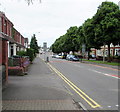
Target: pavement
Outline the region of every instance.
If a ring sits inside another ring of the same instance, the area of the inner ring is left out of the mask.
[[[74,112],[77,111],[82,110],[73,100],[71,96],[65,85],[65,82],[60,79],[49,67],[43,60],[38,57],[37,57],[29,67],[28,74],[29,75],[21,76],[9,76],[8,79],[8,84],[7,88],[4,89],[2,93],[2,106],[3,106],[2,110],[4,110],[1,112],[7,112],[7,110],[12,111],[10,112],[15,112],[18,110],[74,110]]]

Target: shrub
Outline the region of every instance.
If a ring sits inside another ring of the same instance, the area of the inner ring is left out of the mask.
[[[113,56],[114,59],[120,59],[120,56]]]
[[[22,56],[26,56],[27,54],[27,52],[23,50],[22,51],[18,51],[17,54],[17,55]]]
[[[29,56],[31,62],[32,62],[35,56],[34,55],[34,50],[32,48],[28,48],[26,54],[27,52],[27,56]]]

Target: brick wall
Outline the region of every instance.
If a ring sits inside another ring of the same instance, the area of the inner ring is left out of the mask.
[[[21,36],[21,43],[24,47],[24,43],[25,41],[23,36]]]
[[[2,22],[1,25],[2,32],[6,34],[11,37],[12,35],[12,29],[13,25],[12,22],[9,21],[5,15],[6,14],[0,14],[1,22]]]
[[[2,39],[0,37],[0,65],[2,65]]]
[[[7,41],[3,40],[2,41],[2,63],[5,64],[7,63],[8,59],[8,48]]]
[[[2,32],[2,17],[0,15],[0,32]]]
[[[20,33],[16,30],[15,29],[14,36],[14,40],[20,44],[20,40],[21,36],[20,38]]]
[[[4,74],[6,78],[6,82],[8,79],[8,45],[7,41],[3,40],[2,41],[2,64],[6,66],[5,67],[6,74]]]

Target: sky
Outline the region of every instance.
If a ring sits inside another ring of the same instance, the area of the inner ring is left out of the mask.
[[[30,41],[33,34],[35,34],[37,39],[38,43],[39,46],[43,46],[43,42],[47,42],[48,47],[49,47],[53,44],[55,40],[66,33],[68,29],[72,26],[81,26],[84,22],[86,20],[89,18],[92,18],[97,11],[98,6],[103,2],[106,0],[40,0],[42,1],[41,4],[39,0],[33,0],[33,4],[28,5],[26,1],[24,0],[0,0],[0,11],[3,11],[9,20],[13,23],[15,28],[25,37],[29,38],[29,42]],[[108,0],[112,2],[113,2],[117,4],[120,0]]]

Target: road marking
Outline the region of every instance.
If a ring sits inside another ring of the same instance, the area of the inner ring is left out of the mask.
[[[100,105],[91,98],[79,88],[69,80],[61,73],[55,68],[50,64],[48,62],[48,64],[53,70],[53,71],[57,73],[57,75],[61,77],[73,90],[85,101],[93,108],[102,107]]]
[[[77,103],[83,108],[83,110],[87,111],[87,108],[80,102]]]
[[[72,96],[73,96],[72,92],[65,86],[64,86],[67,92],[68,93]]]
[[[108,74],[97,71],[92,69],[87,69],[92,71],[98,73],[111,77],[118,79],[120,79],[120,76],[118,75],[112,74]],[[77,65],[75,64],[70,64],[80,68],[84,68],[85,67]],[[105,67],[104,66],[104,68],[105,68]]]
[[[70,64],[80,68],[85,68],[83,66],[74,64],[68,63]]]
[[[97,73],[102,74],[106,76],[112,77],[118,79],[120,79],[120,76],[112,74],[109,74],[97,71],[92,69],[87,69],[89,70]]]

